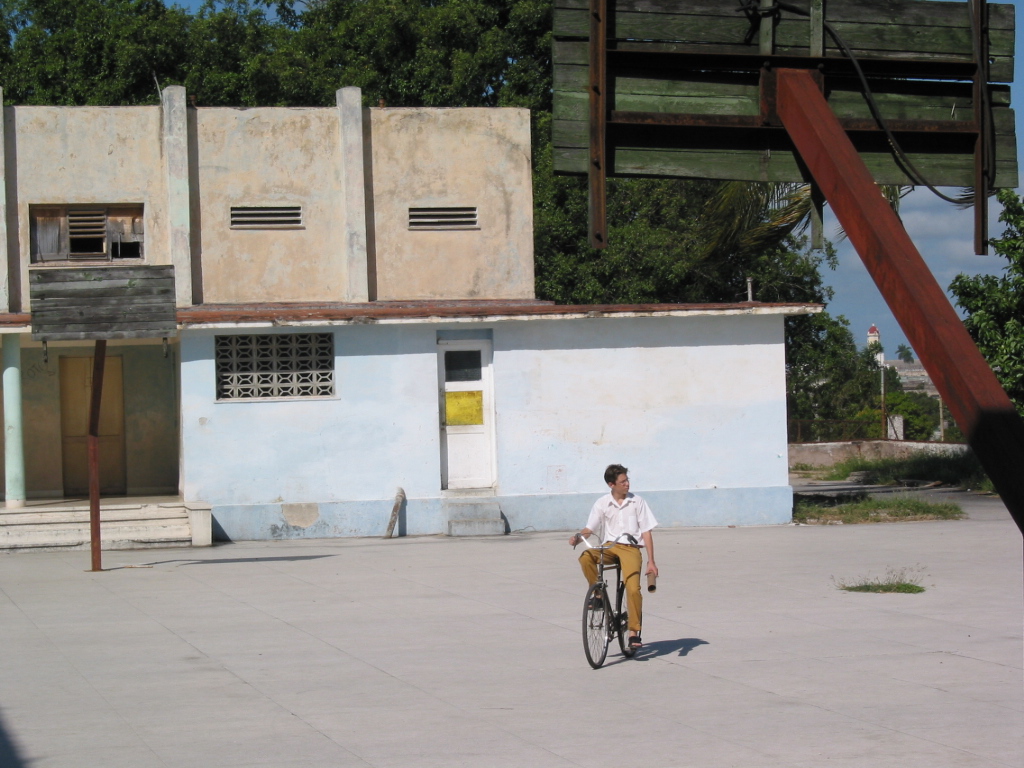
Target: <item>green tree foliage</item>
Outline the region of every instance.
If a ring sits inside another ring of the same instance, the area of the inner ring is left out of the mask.
[[[154,103],[159,99],[155,78],[160,76],[167,82],[181,81],[191,18],[181,8],[165,6],[160,0],[3,0],[0,12],[6,34],[0,54],[0,69],[6,102],[19,104],[107,105]]]
[[[952,282],[950,290],[956,298],[956,302],[966,313],[965,325],[984,356],[995,371],[1000,383],[1024,416],[1024,204],[1016,193],[1006,190],[998,192],[998,198],[1004,209],[999,220],[1007,225],[1002,237],[992,241],[996,253],[1008,261],[1002,276],[984,275],[972,276],[960,274]]]
[[[939,409],[938,400],[922,392],[908,391],[889,391],[886,397],[886,408],[889,413],[900,415],[904,417],[904,437],[908,440],[926,441],[931,439],[939,423]]]

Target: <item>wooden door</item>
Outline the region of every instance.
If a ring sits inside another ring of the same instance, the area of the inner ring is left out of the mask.
[[[93,357],[60,357],[61,418],[64,495],[69,496],[88,495],[88,458],[87,445],[89,414],[91,398]],[[122,357],[107,355],[105,365],[99,431],[100,481],[102,494],[126,494],[126,478]]]

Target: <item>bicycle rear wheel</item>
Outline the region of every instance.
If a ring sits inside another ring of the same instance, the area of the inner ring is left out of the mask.
[[[616,633],[618,637],[618,642],[623,655],[628,658],[634,657],[636,650],[628,646],[628,608],[626,599],[624,586],[620,583],[617,595],[615,616],[617,621]]]
[[[584,607],[582,625],[584,650],[589,664],[596,669],[602,666],[606,657],[610,638],[609,633],[610,607],[607,594],[603,585],[599,583],[591,586],[587,593]]]

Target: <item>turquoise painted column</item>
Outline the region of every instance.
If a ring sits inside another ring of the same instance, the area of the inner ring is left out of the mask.
[[[25,470],[23,440],[21,367],[21,340],[19,334],[4,334],[2,345],[3,375],[4,438],[6,502],[7,508],[19,508],[24,506],[26,496],[25,489]]]

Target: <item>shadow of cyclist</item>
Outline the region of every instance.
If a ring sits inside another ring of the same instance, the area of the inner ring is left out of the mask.
[[[637,653],[635,659],[646,659],[675,654],[681,657],[685,657],[693,650],[699,646],[708,644],[708,642],[697,638],[684,638],[680,639],[645,642],[643,646]]]

